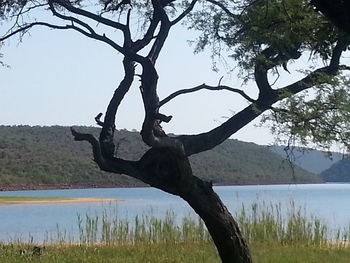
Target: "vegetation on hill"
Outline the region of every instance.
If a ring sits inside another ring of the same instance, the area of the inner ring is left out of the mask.
[[[121,185],[125,186],[141,184],[133,179],[125,176],[112,174],[100,171],[92,160],[91,147],[88,143],[75,143],[68,127],[55,126],[51,127],[9,126],[0,126],[0,185],[36,185],[40,184],[47,185],[74,185],[85,186]],[[319,178],[297,167],[293,171],[287,162],[281,157],[271,152],[264,147],[250,143],[246,143],[235,140],[229,140],[212,150],[196,155],[191,158],[193,168],[196,175],[216,183],[257,184],[304,182],[320,182]],[[133,132],[122,130],[116,132],[117,156],[137,161],[148,148],[142,142],[138,132]],[[98,134],[99,129],[91,127],[76,127],[81,131]]]
[[[14,127],[4,126],[0,126],[0,185],[20,184],[37,184],[54,185],[61,184],[84,185],[100,185],[104,184],[111,185],[116,184],[125,185],[134,184],[135,181],[125,176],[117,176],[103,172],[93,163],[91,153],[90,145],[81,143],[74,142],[68,127],[40,127],[18,126]],[[130,137],[132,140],[133,133]]]
[[[328,169],[324,171],[320,174],[324,181],[329,182],[350,182],[350,158],[346,158],[338,162],[333,165]]]
[[[251,143],[244,142],[236,140],[227,140],[226,142],[214,148],[213,150],[201,153],[191,158],[195,173],[207,179],[212,180],[216,183],[225,182],[239,184],[264,184],[287,183],[293,183],[320,182],[321,180],[314,175],[296,166],[292,167],[286,160],[274,153],[272,153],[264,147]]]

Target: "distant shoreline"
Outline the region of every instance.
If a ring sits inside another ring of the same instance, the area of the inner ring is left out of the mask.
[[[75,189],[80,189],[101,188],[124,188],[145,187],[149,187],[148,185],[139,183],[141,184],[129,185],[125,185],[103,184],[99,185],[97,184],[75,185],[71,184],[67,184],[47,185],[42,184],[34,185],[24,185],[20,184],[16,185],[0,185],[0,192],[7,191],[17,191],[38,190],[54,190]]]
[[[0,206],[17,205],[21,205],[42,204],[56,204],[83,203],[87,203],[108,202],[117,202],[122,200],[113,199],[95,198],[63,198],[61,199],[50,199],[44,200],[46,199],[38,200],[18,200],[10,201],[12,200],[6,201],[0,201]]]
[[[126,185],[104,184],[99,185],[97,184],[78,185],[68,184],[46,185],[41,184],[35,185],[0,185],[0,192],[7,191],[16,191],[39,190],[53,190],[76,189],[81,189],[104,188],[129,188],[148,187],[152,187],[145,184],[139,183],[141,184],[130,185]],[[289,183],[283,182],[278,182],[274,183],[262,183],[258,184],[250,183],[242,184],[244,183],[221,183],[213,184],[213,186],[238,186],[261,185],[276,185],[299,184],[323,184],[326,182],[287,182]]]

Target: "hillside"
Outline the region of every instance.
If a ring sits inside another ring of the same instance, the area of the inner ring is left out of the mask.
[[[333,165],[328,169],[322,172],[320,175],[326,182],[350,182],[350,161],[349,157],[344,159],[338,162]]]
[[[217,183],[225,182],[239,184],[264,184],[291,183],[320,182],[321,180],[314,175],[296,166],[292,167],[280,156],[267,150],[264,146],[260,146],[253,143],[249,143],[236,140],[228,140],[212,150],[197,155],[191,158],[191,160],[195,173],[203,178],[210,179]]]
[[[302,148],[295,147],[291,153],[291,161],[297,165],[310,172],[315,174],[319,174],[326,170],[336,163],[344,158],[344,154],[333,152],[330,157],[327,153],[320,151],[314,150],[310,150],[306,151]],[[287,158],[287,155],[285,151],[283,146],[267,146],[271,151],[277,153],[283,158]]]
[[[40,184],[49,185],[78,185],[82,186],[121,185],[133,185],[141,183],[124,176],[101,172],[92,160],[91,148],[87,142],[74,142],[68,127],[55,126],[51,127],[7,126],[0,126],[0,185],[36,185]],[[283,158],[261,146],[250,143],[246,143],[235,140],[229,140],[214,149],[191,157],[191,161],[194,172],[198,176],[217,183],[254,184],[309,182],[320,182],[319,178],[297,167],[292,171],[289,165],[283,161]],[[118,146],[117,156],[137,161],[148,148],[142,142],[138,133],[121,130],[116,132],[116,139]],[[91,132],[97,134],[100,129],[91,127],[77,127],[80,131]]]

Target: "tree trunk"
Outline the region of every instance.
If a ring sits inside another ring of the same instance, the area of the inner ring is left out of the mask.
[[[190,192],[183,196],[182,196],[190,205],[198,215],[202,218],[218,250],[222,263],[251,263],[252,260],[248,246],[241,232],[237,223],[232,216],[217,194],[213,190],[211,184],[203,181],[195,177],[192,179],[196,181]]]
[[[144,181],[152,186],[181,197],[186,201],[203,220],[218,250],[222,263],[251,263],[252,260],[248,246],[237,224],[230,213],[224,205],[217,194],[213,191],[211,183],[203,181],[197,177],[193,176],[191,167],[188,158],[169,148],[153,148],[146,153],[140,161],[143,174]]]

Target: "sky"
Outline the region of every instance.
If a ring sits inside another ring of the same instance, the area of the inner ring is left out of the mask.
[[[89,39],[73,31],[58,31],[37,27],[30,30],[30,35],[26,35],[20,44],[17,37],[6,41],[1,51],[4,55],[3,61],[8,64],[10,68],[0,67],[0,125],[38,125],[42,126],[61,125],[67,126],[78,125],[95,126],[94,117],[100,112],[104,113],[109,101],[123,74],[121,63],[122,57],[113,49],[104,43]],[[241,89],[241,81],[235,74],[228,74],[226,69],[219,65],[220,72],[213,72],[209,51],[194,55],[193,49],[187,41],[195,38],[195,33],[178,26],[172,30],[157,63],[157,68],[159,76],[159,86],[158,90],[160,99],[180,89],[193,87],[204,83],[215,86],[219,83],[220,78],[223,77],[222,84]],[[160,109],[162,113],[173,116],[172,122],[164,125],[165,132],[179,134],[192,134],[207,131],[217,126],[235,113],[249,104],[237,94],[224,91],[217,92],[201,91],[187,95],[182,95]],[[117,116],[117,129],[140,130],[144,114],[139,88],[139,84],[137,80],[130,93],[126,97]],[[274,142],[274,137],[270,134],[269,129],[257,127],[260,121],[255,121],[232,136],[232,138],[259,144],[270,144]],[[256,96],[256,89],[253,83],[242,88],[252,96]]]

